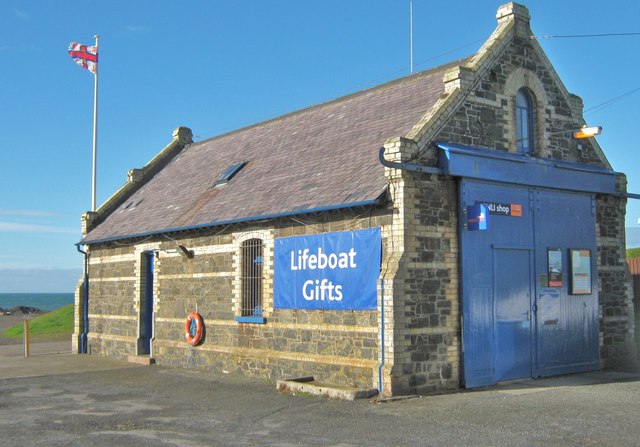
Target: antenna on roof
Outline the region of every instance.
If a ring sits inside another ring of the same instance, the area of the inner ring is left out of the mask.
[[[410,0],[410,73],[413,73],[413,0]]]

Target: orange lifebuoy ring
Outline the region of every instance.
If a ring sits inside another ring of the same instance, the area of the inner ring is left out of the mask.
[[[187,342],[193,346],[195,346],[201,341],[203,334],[204,325],[202,316],[195,312],[191,312],[188,316],[186,321],[185,328],[185,335]]]

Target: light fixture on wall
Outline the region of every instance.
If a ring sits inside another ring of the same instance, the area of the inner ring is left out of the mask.
[[[194,252],[193,250],[189,250],[186,246],[179,244],[178,244],[176,248],[177,251],[183,259],[192,259],[194,256]]]
[[[584,125],[582,128],[575,130],[565,130],[554,132],[545,132],[545,137],[547,138],[552,135],[567,134],[571,132],[573,139],[579,140],[593,137],[601,134],[603,129],[602,126],[588,126]],[[578,143],[576,148],[580,151],[584,150],[582,143]]]
[[[588,127],[585,125],[580,129],[572,132],[573,138],[577,139],[581,139],[590,138],[601,134],[603,129],[602,126],[594,126]]]
[[[585,126],[581,127],[583,128],[575,129],[564,130],[553,132],[545,132],[545,136],[547,137],[555,135],[566,134],[571,133],[574,139],[581,139],[590,138],[601,134],[603,129],[602,126]]]

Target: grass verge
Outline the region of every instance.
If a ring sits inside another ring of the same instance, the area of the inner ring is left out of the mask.
[[[631,249],[627,249],[627,258],[635,258],[640,257],[640,248],[633,248]]]
[[[36,337],[58,335],[69,333],[73,333],[73,323],[74,305],[70,304],[35,318],[30,321],[30,336]],[[3,334],[4,337],[15,338],[23,337],[23,322],[7,329]]]

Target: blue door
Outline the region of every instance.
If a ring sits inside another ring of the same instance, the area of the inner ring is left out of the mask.
[[[531,351],[530,324],[527,312],[531,307],[532,268],[533,264],[531,258],[534,246],[534,232],[532,214],[532,195],[527,188],[509,187],[465,180],[461,182],[460,193],[461,249],[462,279],[463,353],[464,385],[468,388],[491,385],[501,380],[508,380],[528,369],[530,374]],[[479,203],[490,204],[493,210],[489,209],[488,226],[486,230],[471,231],[465,226],[467,206]],[[520,213],[507,213],[499,210],[505,206],[519,209]]]
[[[548,278],[541,278],[537,292],[536,356],[534,376],[547,376],[600,369],[599,348],[599,314],[596,260],[597,256],[595,209],[594,198],[587,195],[553,191],[536,191],[535,204],[536,251],[538,255],[536,261],[537,278],[548,274],[548,263],[547,250],[551,247],[557,248],[561,254],[561,284],[549,287]],[[591,250],[591,294],[571,294],[571,266],[570,261],[571,249]]]
[[[599,369],[599,339],[596,226],[594,197],[585,194],[502,185],[464,179],[460,183],[460,222],[462,285],[463,381],[468,388],[490,385],[500,381],[594,370]],[[589,253],[591,282],[590,293],[571,293],[572,273],[570,264],[572,249]],[[485,230],[479,230],[468,225],[467,207],[485,204],[488,213]],[[558,266],[553,282],[550,276],[552,254]]]
[[[530,250],[494,248],[494,287],[495,373],[494,380],[499,381],[532,377],[532,340],[531,283],[532,271]]]
[[[153,334],[153,304],[154,298],[153,294],[154,274],[154,252],[145,253],[143,261],[145,274],[144,289],[141,297],[140,324],[140,337],[138,341],[138,355],[146,355],[151,353],[151,341]]]

